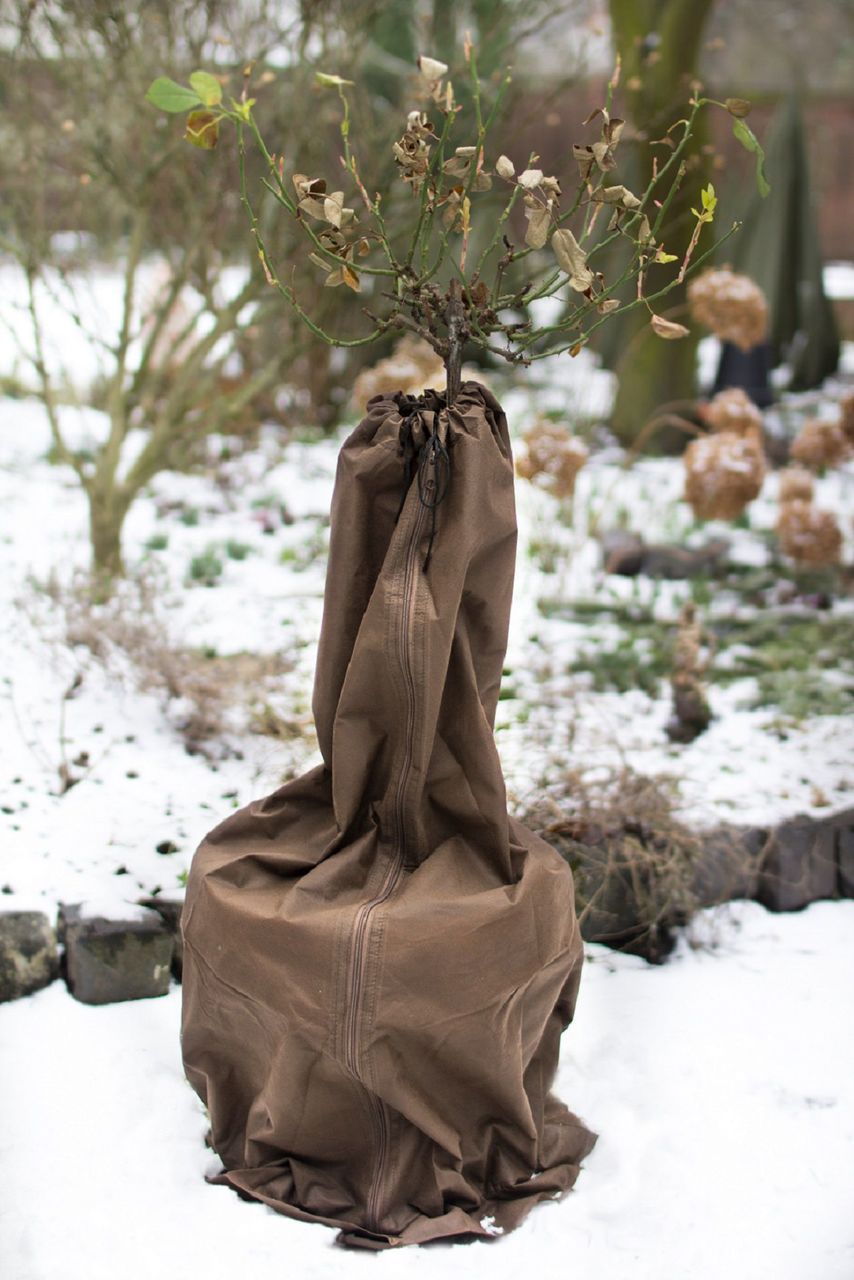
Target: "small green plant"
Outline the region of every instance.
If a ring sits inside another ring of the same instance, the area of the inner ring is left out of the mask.
[[[238,561],[245,560],[252,550],[252,547],[248,544],[235,539],[229,539],[225,544],[225,550],[228,558]]]
[[[189,572],[190,580],[207,586],[215,585],[223,573],[223,563],[213,547],[208,547],[204,552],[196,556],[191,560]]]
[[[318,526],[307,540],[296,546],[283,547],[279,555],[280,563],[288,565],[298,572],[303,572],[323,559],[327,553],[328,545],[327,532],[325,526]]]
[[[615,690],[622,693],[640,689],[651,697],[658,696],[662,680],[669,674],[672,661],[672,643],[666,627],[660,623],[627,625],[625,633],[609,644],[600,643],[577,653],[569,664],[568,671],[588,674],[596,691]]]
[[[147,550],[154,551],[160,551],[164,550],[168,547],[169,539],[168,535],[162,532],[157,532],[149,537],[146,541],[144,545]]]
[[[556,573],[559,567],[561,558],[565,553],[565,549],[560,542],[546,538],[532,538],[528,544],[528,556],[539,568],[544,573],[551,574]]]
[[[198,509],[190,507],[182,510],[179,517],[182,524],[188,527],[196,527],[199,522],[199,514]]]

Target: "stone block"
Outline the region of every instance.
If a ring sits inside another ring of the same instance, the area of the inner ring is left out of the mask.
[[[767,830],[759,828],[741,828],[726,823],[698,834],[701,845],[700,855],[694,867],[692,890],[700,907],[707,907],[738,899],[755,899],[758,891],[761,859],[768,837]]]
[[[183,938],[181,930],[181,919],[183,907],[183,899],[165,898],[159,895],[138,900],[140,905],[157,912],[173,939],[174,945],[172,964],[172,974],[178,981],[182,980]]]
[[[50,984],[59,975],[59,961],[55,931],[46,915],[37,911],[0,911],[0,1002],[13,1000],[30,994]]]
[[[834,819],[815,819],[805,815],[799,815],[771,829],[761,862],[757,899],[770,910],[783,911],[799,909],[816,900],[837,897],[836,831]]]
[[[845,820],[839,823],[836,830],[838,878],[838,888],[841,897],[854,898],[854,813],[850,812],[846,815],[841,815]]]
[[[89,1004],[102,1004],[164,995],[169,989],[174,944],[173,938],[161,919],[154,914],[150,920],[109,920],[102,917],[83,918],[79,916],[65,922],[66,958],[66,975],[69,989],[76,999]]]

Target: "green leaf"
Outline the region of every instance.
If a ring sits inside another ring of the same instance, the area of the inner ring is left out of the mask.
[[[205,110],[194,110],[188,114],[185,136],[187,141],[202,149],[214,149],[217,145],[219,133],[219,118],[209,111]]]
[[[255,104],[257,100],[254,98],[249,98],[244,101],[239,101],[231,97],[231,104],[233,109],[246,123],[250,123],[251,115],[251,109]]]
[[[158,77],[151,84],[145,96],[158,109],[171,113],[180,113],[202,105],[202,100],[197,92],[179,84],[167,77]]]
[[[733,118],[733,131],[734,135],[745,149],[756,155],[756,174],[757,186],[761,197],[766,197],[771,189],[765,173],[765,159],[764,150],[753,132],[743,119]]]
[[[201,101],[205,106],[216,106],[222,101],[222,88],[218,80],[212,74],[198,69],[190,75],[189,79],[191,87],[198,94]]]
[[[319,84],[329,87],[337,87],[355,84],[350,80],[344,79],[337,75],[324,73],[316,70],[315,77]]]
[[[715,194],[713,185],[709,183],[706,188],[701,189],[701,199],[704,210],[713,215],[717,202],[717,198]]]

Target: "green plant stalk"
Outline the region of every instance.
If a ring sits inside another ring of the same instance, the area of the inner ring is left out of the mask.
[[[621,308],[621,312],[626,312],[635,308],[640,305],[647,305],[667,295],[678,283],[677,279],[673,279],[666,286],[649,296],[634,299]],[[698,267],[714,253],[738,228],[739,223],[734,225],[703,254],[694,262],[694,270]],[[532,355],[529,360],[533,361],[562,353],[577,343],[573,342],[568,345]],[[602,317],[576,340],[585,344],[592,333],[608,320],[608,315]]]
[[[431,178],[441,171],[441,165],[444,159],[444,145],[453,126],[454,116],[451,112],[446,112],[442,130],[437,140],[437,145],[422,184],[418,219],[412,235],[405,259],[405,269],[410,269],[417,249],[421,249],[422,264],[424,257],[424,244],[421,239],[421,235],[427,213]],[[429,241],[432,224],[428,224],[426,239]]]
[[[225,116],[235,123],[238,133],[238,145],[241,150],[241,178],[242,190],[245,186],[245,143],[243,139],[243,126],[248,125],[266,163],[275,180],[275,185],[267,179],[262,179],[262,183],[288,212],[299,220],[318,253],[331,263],[339,266],[346,265],[352,269],[352,262],[331,250],[321,242],[306,218],[302,218],[296,205],[289,196],[285,185],[261,134],[254,116],[250,108],[246,113],[223,112]],[[359,273],[394,278],[398,273],[394,267],[379,268],[360,264],[358,268]],[[377,210],[374,215],[381,219]],[[241,197],[245,207],[247,202]],[[384,243],[388,246],[387,238]]]
[[[273,271],[248,192],[245,163],[245,144],[241,125],[238,121],[238,139],[241,200],[247,212],[260,259],[268,280],[286,299],[313,334],[328,345],[349,348],[364,346],[375,340],[385,330],[380,325],[368,335],[357,339],[343,339],[327,334],[304,310],[298,302],[293,289],[280,281],[277,274]],[[381,274],[394,274],[387,271]]]

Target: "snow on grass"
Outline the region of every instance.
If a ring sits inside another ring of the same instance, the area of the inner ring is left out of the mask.
[[[538,1208],[519,1231],[500,1241],[364,1257],[336,1250],[326,1228],[293,1222],[203,1180],[219,1163],[203,1146],[204,1110],[181,1073],[179,988],[160,999],[95,1008],[76,1003],[61,984],[0,1009],[0,1091],[2,1097],[0,1257],[11,1280],[112,1280],[118,1270],[132,1280],[168,1273],[197,1280],[366,1274],[516,1277],[531,1270],[612,1280],[805,1280],[848,1280],[854,1272],[854,1101],[850,983],[854,903],[818,903],[799,915],[774,918],[753,903],[702,914],[661,968],[591,945],[576,1019],[564,1040],[558,1091],[601,1136],[570,1197]],[[135,684],[133,664],[117,653],[108,672],[86,646],[66,644],[62,611],[29,577],[65,588],[89,557],[86,504],[69,471],[46,461],[50,441],[42,407],[26,399],[0,401],[0,655],[2,678],[0,908],[39,908],[52,916],[59,900],[126,917],[142,894],[178,895],[195,844],[221,817],[316,761],[309,702],[321,608],[328,513],[339,437],[315,444],[287,443],[265,429],[255,450],[216,467],[214,476],[160,475],[130,513],[126,529],[128,567],[155,575],[158,618],[175,644],[222,655],[271,654],[285,659],[271,702],[300,732],[287,741],[247,733],[236,708],[222,728],[222,759],[187,753],[179,728],[182,705]],[[521,535],[504,700],[499,705],[497,737],[512,799],[569,760],[603,772],[623,757],[642,773],[665,770],[681,779],[683,819],[764,821],[850,803],[854,769],[844,718],[814,715],[777,733],[773,709],[747,709],[752,680],[712,688],[713,724],[693,745],[672,747],[665,739],[668,692],[601,692],[568,662],[584,648],[616,643],[623,633],[612,615],[570,616],[541,602],[609,602],[672,622],[687,591],[685,584],[604,575],[593,529],[629,524],[651,539],[697,542],[721,532],[742,564],[763,566],[775,511],[773,475],[744,527],[697,525],[679,497],[679,464],[651,458],[625,473],[618,451],[605,449],[582,470],[571,518],[525,481],[517,485]],[[614,382],[583,353],[556,365],[549,387],[516,388],[503,397],[513,434],[520,434],[536,409],[564,412],[570,424],[589,423],[606,412]],[[49,315],[49,345],[83,386],[98,375],[98,363],[74,328]],[[819,480],[817,502],[851,519],[851,468]],[[103,438],[102,416],[66,405],[62,422],[76,448]],[[105,334],[116,319],[115,274],[95,277],[92,311]],[[221,565],[206,587],[191,566],[204,557]],[[0,350],[0,371],[24,376],[24,365]],[[711,607],[736,611],[740,601],[716,597]],[[63,792],[62,766],[78,780]]]
[[[848,1015],[854,947],[854,902],[816,903],[801,914],[774,917],[750,902],[702,913],[665,967],[589,945],[576,1018],[564,1037],[556,1092],[601,1135],[569,1197],[537,1206],[520,1229],[500,1240],[413,1248],[371,1257],[336,1249],[332,1229],[293,1221],[203,1179],[220,1164],[202,1143],[206,1125],[201,1103],[183,1078],[179,1049],[180,989],[161,998],[96,1008],[76,1003],[61,983],[0,1009],[0,1059],[3,1063],[3,1211],[0,1217],[0,1257],[13,1280],[146,1280],[164,1274],[201,1280],[278,1280],[284,1271],[303,1277],[382,1275],[390,1280],[416,1275],[514,1280],[522,1274],[588,1276],[601,1280],[759,1280],[848,1280],[854,1271],[854,1072],[854,1023]]]
[[[321,612],[329,505],[340,439],[285,444],[275,429],[264,429],[256,449],[218,464],[211,475],[160,475],[130,511],[124,540],[130,571],[154,574],[158,616],[175,644],[217,655],[270,654],[285,668],[268,689],[252,688],[224,718],[219,762],[187,754],[178,727],[187,704],[135,688],[130,661],[123,679],[110,678],[88,648],[65,644],[60,610],[28,581],[31,574],[43,584],[53,571],[60,585],[89,562],[86,503],[69,470],[46,461],[50,441],[43,411],[34,400],[5,400],[0,441],[0,532],[6,569],[0,584],[0,699],[8,729],[0,738],[5,839],[0,869],[1,904],[9,908],[41,905],[51,915],[57,901],[109,902],[117,912],[154,890],[180,895],[182,878],[199,838],[230,810],[276,788],[285,773],[301,772],[318,761],[309,708]],[[569,762],[604,771],[624,760],[641,773],[668,773],[679,778],[678,814],[687,822],[771,823],[798,811],[818,814],[851,802],[854,776],[849,724],[843,716],[811,716],[781,728],[774,706],[750,709],[754,679],[711,685],[712,726],[691,745],[672,745],[663,731],[671,708],[666,680],[653,693],[596,689],[579,657],[621,642],[621,624],[608,612],[575,617],[563,607],[582,601],[645,610],[660,623],[673,624],[689,584],[604,574],[593,532],[627,522],[651,539],[697,541],[718,533],[730,539],[734,558],[761,565],[767,556],[764,534],[773,525],[775,476],[750,511],[749,526],[698,525],[679,498],[682,471],[674,459],[644,459],[622,471],[619,451],[604,448],[581,470],[571,515],[525,480],[517,483],[520,538],[507,670],[496,733],[512,804],[521,803]],[[298,728],[287,741],[245,732],[252,698]],[[854,477],[849,468],[818,480],[817,502],[844,513]],[[518,435],[534,413],[535,394],[515,390],[506,397],[513,431]],[[65,407],[63,419],[75,440],[84,441],[93,415]],[[219,569],[209,586],[192,577],[194,563],[212,555]],[[63,761],[80,780],[63,794],[59,782]],[[708,609],[736,612],[740,601],[721,596]],[[632,652],[643,655],[646,640],[638,636]]]

